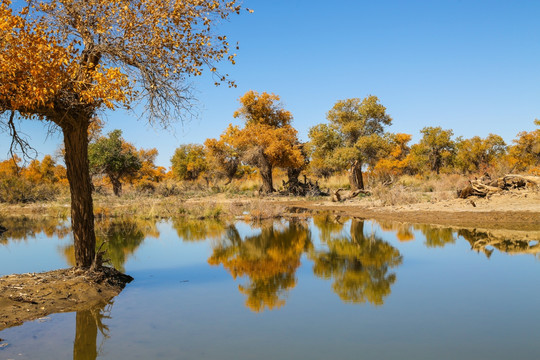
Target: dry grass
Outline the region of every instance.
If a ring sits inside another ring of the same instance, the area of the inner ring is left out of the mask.
[[[330,177],[327,179],[323,179],[319,180],[319,185],[321,189],[327,189],[327,188],[335,190],[342,188],[346,190],[350,189],[350,185],[348,176],[345,174],[337,174],[339,175],[334,175]]]

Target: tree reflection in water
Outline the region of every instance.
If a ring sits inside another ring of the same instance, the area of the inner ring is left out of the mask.
[[[0,224],[8,229],[0,238],[0,244],[7,244],[8,240],[13,242],[22,241],[27,241],[28,239],[35,238],[40,233],[45,234],[48,238],[57,237],[58,239],[62,239],[69,235],[72,229],[66,220],[59,217],[45,217],[29,218],[25,216],[19,217],[11,217],[1,218]]]
[[[106,250],[105,258],[109,259],[109,263],[117,269],[123,272],[126,261],[137,249],[143,242],[146,237],[153,237],[158,238],[160,234],[156,226],[157,220],[153,219],[116,219],[104,219],[96,223],[96,232],[97,244],[101,244],[105,242],[104,250]],[[72,244],[62,248],[62,252],[71,266],[75,266],[74,247]]]
[[[501,230],[487,231],[489,230],[466,229],[459,229],[457,233],[470,243],[471,249],[485,254],[487,258],[490,258],[495,249],[512,255],[523,254],[529,254],[538,257],[540,254],[540,231],[531,231],[524,235],[522,231]]]
[[[414,225],[414,228],[421,231],[425,237],[425,243],[426,247],[443,247],[448,244],[454,244],[456,240],[454,230],[450,228],[440,227],[432,225],[425,225]]]
[[[247,296],[246,306],[254,312],[278,308],[285,304],[284,298],[289,290],[295,287],[296,283],[295,273],[300,264],[301,255],[312,247],[311,233],[306,223],[299,220],[291,220],[287,222],[264,222],[259,225],[261,232],[256,235],[242,237],[234,225],[229,226],[225,237],[214,247],[213,252],[208,261],[211,265],[222,265],[234,278],[247,276],[249,282],[244,285],[239,285],[239,291]]]
[[[98,336],[98,331],[102,334],[103,340],[107,339],[109,330],[107,326],[103,323],[103,319],[110,319],[109,313],[113,303],[111,302],[108,304],[104,304],[89,310],[79,310],[76,314],[76,330],[73,351],[73,360],[95,360],[100,354],[101,344],[98,348],[97,342]]]
[[[213,219],[195,219],[177,218],[172,220],[173,222],[173,228],[176,230],[178,237],[184,241],[194,242],[199,241],[204,241],[210,239],[220,239],[226,232],[227,224],[219,220]]]
[[[319,228],[321,235],[321,241],[326,245],[328,249],[310,251],[310,257],[314,262],[313,270],[316,276],[333,280],[332,288],[343,301],[358,303],[368,302],[374,305],[382,305],[385,297],[391,293],[391,286],[395,281],[397,276],[393,273],[389,273],[389,269],[396,267],[402,263],[402,256],[398,250],[372,233],[368,237],[364,233],[364,222],[356,219],[351,220],[350,234],[346,234],[336,229],[336,222],[326,217],[325,219],[315,218],[314,224]]]

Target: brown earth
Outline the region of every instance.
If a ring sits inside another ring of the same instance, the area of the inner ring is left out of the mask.
[[[396,221],[414,223],[455,226],[460,227],[477,227],[497,229],[522,230],[540,230],[540,192],[536,191],[515,190],[493,195],[487,198],[452,199],[441,201],[388,206],[382,206],[369,198],[353,199],[338,203],[327,201],[284,201],[276,200],[276,202],[287,207],[294,212],[298,212],[300,208],[310,212],[332,211],[345,216],[350,216],[368,219]]]
[[[52,313],[67,312],[90,309],[98,305],[108,303],[114,296],[118,295],[125,286],[132,278],[110,268],[104,268],[98,272],[87,272],[80,269],[73,268],[41,273],[34,273],[11,275],[0,277],[0,330],[10,327],[19,325],[26,321],[42,318]]]

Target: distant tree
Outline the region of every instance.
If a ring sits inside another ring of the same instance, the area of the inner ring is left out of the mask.
[[[311,171],[315,176],[327,178],[337,171],[341,170],[334,159],[334,155],[337,148],[343,146],[343,140],[339,133],[327,124],[319,124],[309,129],[308,135],[310,140],[307,144],[307,150],[311,160],[309,166]]]
[[[400,133],[395,134],[391,133],[387,133],[384,137],[387,143],[386,148],[381,150],[381,155],[373,168],[373,172],[379,177],[388,181],[392,181],[393,177],[401,175],[406,172],[410,171],[410,148],[408,144],[413,136],[408,134]]]
[[[148,150],[140,149],[137,151],[137,155],[141,161],[141,167],[135,176],[135,182],[146,181],[153,182],[157,183],[161,181],[165,178],[166,170],[164,167],[155,165],[155,160],[158,154],[158,150],[155,148],[153,148]]]
[[[56,164],[50,155],[45,155],[41,162],[36,159],[32,160],[28,166],[24,171],[24,176],[29,180],[35,183],[55,183],[59,181],[59,178],[57,177]]]
[[[525,170],[529,167],[540,167],[540,119],[535,119],[534,123],[538,128],[530,132],[520,132],[517,136],[517,138],[513,140],[514,145],[510,147],[509,151],[515,163],[515,167],[521,170]],[[540,174],[540,168],[535,170]]]
[[[233,146],[241,152],[242,162],[258,168],[263,182],[262,191],[268,193],[275,191],[273,186],[272,171],[275,167],[285,168],[300,167],[304,165],[304,158],[299,147],[299,143],[296,130],[290,124],[293,116],[279,104],[279,96],[264,92],[260,94],[254,91],[249,91],[240,98],[241,108],[234,113],[234,117],[239,117],[245,120],[245,127],[241,129],[237,127],[230,126],[227,131]]]
[[[21,158],[15,155],[11,158],[0,162],[0,177],[3,178],[9,177],[18,176],[20,175],[21,169],[20,164],[22,160]]]
[[[96,142],[89,144],[88,153],[90,167],[92,174],[104,174],[109,178],[113,187],[113,191],[116,196],[120,196],[122,189],[122,185],[121,180],[125,177],[135,174],[141,167],[141,162],[133,145],[126,142],[122,137],[122,131],[117,129],[109,133],[107,137],[99,137]]]
[[[173,174],[177,179],[191,181],[197,180],[201,174],[207,170],[205,151],[203,146],[198,144],[184,144],[177,148],[171,160]]]
[[[412,146],[411,149],[412,160],[418,170],[421,171],[426,167],[439,174],[442,167],[450,164],[455,150],[455,142],[450,138],[454,135],[452,130],[444,130],[440,127],[426,127],[421,130],[423,136],[419,143]]]
[[[384,126],[390,125],[392,121],[391,117],[386,113],[386,108],[379,103],[379,99],[375,96],[369,96],[363,99],[356,98],[338,101],[327,114],[328,125],[318,125],[310,130],[312,142],[312,153],[316,155],[317,161],[322,164],[322,168],[330,169],[334,168],[349,169],[349,179],[352,190],[365,189],[362,175],[362,167],[368,164],[373,165],[380,156],[385,144],[383,137],[384,131]],[[322,161],[323,156],[327,159]]]
[[[455,166],[463,172],[474,172],[494,164],[494,160],[501,158],[506,152],[506,145],[503,139],[499,135],[489,134],[489,136],[484,139],[478,136],[475,136],[469,139],[458,139],[456,142],[456,147]]]
[[[241,163],[239,150],[233,146],[230,134],[235,132],[233,131],[229,131],[230,126],[223,134],[221,134],[219,139],[207,139],[204,144],[206,150],[206,154],[208,166],[208,170],[210,177],[218,179],[226,178],[227,180],[226,184],[229,184],[238,172],[239,167]]]

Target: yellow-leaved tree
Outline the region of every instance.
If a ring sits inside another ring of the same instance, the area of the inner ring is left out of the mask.
[[[244,119],[245,127],[241,128],[230,125],[223,136],[230,139],[231,145],[239,151],[243,162],[258,168],[262,181],[262,191],[267,194],[275,191],[273,187],[272,171],[275,167],[288,168],[298,168],[304,166],[304,159],[297,136],[297,131],[291,126],[292,114],[281,107],[279,96],[264,92],[260,94],[252,90],[240,97],[241,108],[234,113],[234,117]]]
[[[93,209],[87,154],[89,126],[99,110],[128,106],[133,101],[142,101],[146,110],[143,115],[150,121],[165,124],[171,119],[183,117],[190,108],[190,91],[185,79],[201,74],[205,69],[215,74],[215,81],[233,83],[216,72],[216,64],[222,60],[234,61],[234,54],[229,53],[230,46],[226,37],[215,33],[215,25],[242,10],[234,0],[34,0],[17,12],[9,0],[0,0],[0,121],[20,146],[27,145],[18,135],[15,118],[36,119],[52,123],[63,132],[67,175],[70,185],[72,210],[71,215],[77,266],[86,268],[92,265],[95,252],[95,239]]]

